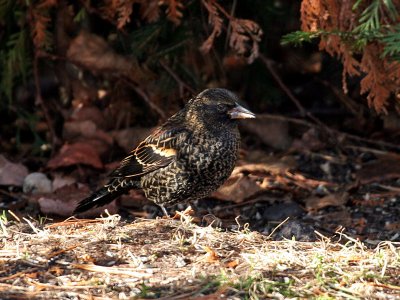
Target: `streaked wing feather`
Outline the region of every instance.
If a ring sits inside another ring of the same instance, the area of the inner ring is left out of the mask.
[[[167,130],[164,128],[160,128],[142,142],[121,162],[119,167],[110,174],[110,177],[127,177],[132,178],[136,177],[140,178],[143,175],[168,165],[176,158],[176,142],[179,136],[182,134],[183,130],[179,128],[174,128]]]

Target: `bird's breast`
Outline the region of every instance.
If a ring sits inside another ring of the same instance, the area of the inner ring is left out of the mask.
[[[169,205],[182,201],[193,200],[203,198],[216,189],[230,176],[235,164],[239,147],[239,138],[236,136],[218,136],[220,137],[202,135],[204,136],[192,136],[186,139],[179,146],[176,158],[171,164],[164,168],[159,169],[142,177],[141,183],[147,198],[157,203]]]
[[[209,137],[195,137],[190,140],[186,147],[183,147],[178,159],[185,169],[194,171],[196,175],[201,176],[207,179],[210,178],[218,178],[218,176],[225,176],[225,173],[231,173],[237,158],[237,155],[239,147],[239,139],[233,136],[213,137],[207,136]]]

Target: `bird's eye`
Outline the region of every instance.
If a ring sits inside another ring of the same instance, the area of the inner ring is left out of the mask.
[[[223,104],[218,104],[217,107],[218,111],[223,112],[227,111],[226,110],[226,106]]]

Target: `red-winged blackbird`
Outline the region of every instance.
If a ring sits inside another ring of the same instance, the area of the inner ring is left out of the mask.
[[[121,165],[110,174],[110,181],[103,187],[79,203],[74,212],[75,213],[83,212],[91,208],[106,205],[117,197],[134,188],[142,188],[147,198],[160,206],[167,216],[164,206],[169,206],[177,203],[200,199],[217,189],[230,175],[236,162],[240,141],[237,119],[255,118],[254,114],[238,104],[239,99],[235,94],[225,89],[215,88],[205,90],[189,101],[183,109],[174,115],[137,146],[120,164]]]

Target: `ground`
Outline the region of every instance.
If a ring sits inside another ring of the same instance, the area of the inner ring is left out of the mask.
[[[180,214],[189,204],[183,204],[169,208],[170,218],[166,218],[158,207],[145,199],[140,191],[134,191],[107,207],[108,211],[90,212],[91,217],[82,215],[71,218],[72,211],[77,202],[91,192],[87,185],[82,184],[82,178],[91,178],[99,184],[106,174],[87,166],[48,169],[53,187],[59,185],[58,189],[45,193],[31,194],[37,187],[31,181],[27,192],[15,187],[1,190],[3,210],[0,220],[1,229],[0,272],[0,298],[13,299],[130,299],[153,298],[176,299],[297,299],[301,298],[338,299],[398,299],[400,295],[400,245],[399,180],[400,175],[398,150],[396,145],[345,134],[335,136],[330,132],[305,123],[301,133],[293,136],[288,150],[266,152],[265,147],[254,142],[252,135],[243,130],[243,149],[237,166],[226,184],[208,198],[189,203],[193,207]],[[17,164],[6,161],[8,181],[16,174]],[[70,150],[59,162],[75,155]]]
[[[372,249],[344,234],[338,234],[339,243],[319,234],[319,242],[300,242],[293,240],[275,241],[238,223],[235,230],[227,231],[209,226],[201,227],[193,223],[191,217],[183,215],[176,219],[137,220],[133,223],[122,220],[118,214],[93,220],[78,220],[72,218],[63,222],[44,225],[32,220],[3,224],[3,245],[0,255],[2,260],[0,292],[3,299],[126,299],[153,298],[176,299],[290,299],[316,297],[323,299],[335,298],[352,299],[395,299],[400,297],[400,253],[397,243],[383,242]]]

